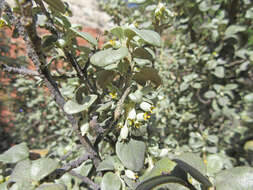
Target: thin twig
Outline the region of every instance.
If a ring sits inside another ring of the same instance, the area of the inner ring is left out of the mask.
[[[66,172],[78,167],[84,162],[89,159],[89,156],[86,154],[83,155],[77,159],[69,163],[68,163],[59,169],[62,170],[66,171]]]
[[[22,68],[12,67],[5,64],[2,65],[4,71],[10,72],[13,73],[17,73],[23,75],[37,76],[41,76],[40,75],[37,71],[29,70],[31,69]]]
[[[110,123],[108,128],[103,134],[104,137],[108,135],[111,131],[112,127],[118,122],[118,120],[120,117],[122,113],[123,107],[125,100],[130,92],[131,92],[131,88],[130,86],[126,88],[123,94],[117,103],[117,105],[114,112],[114,119],[113,117]]]
[[[67,172],[71,175],[76,177],[80,179],[86,184],[91,185],[89,186],[93,187],[94,190],[99,190],[100,189],[99,185],[95,183],[87,177],[85,176],[83,176],[73,171],[72,171]]]
[[[114,115],[114,121],[118,120],[121,114],[123,109],[123,105],[126,98],[130,92],[131,91],[131,87],[127,87],[124,92],[120,99],[117,103],[116,110],[115,108]]]

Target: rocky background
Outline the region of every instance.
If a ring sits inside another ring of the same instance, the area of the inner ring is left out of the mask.
[[[79,24],[85,27],[96,29],[103,31],[112,27],[114,25],[113,24],[109,15],[99,9],[99,1],[97,0],[62,0],[64,1],[68,3],[69,3],[70,9],[72,10],[73,16],[69,19],[74,23]],[[15,0],[8,0],[6,1],[12,5],[14,5]]]

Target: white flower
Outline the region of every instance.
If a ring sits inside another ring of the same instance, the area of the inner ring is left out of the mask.
[[[127,121],[126,124],[122,127],[120,132],[120,136],[122,140],[127,139],[129,131],[129,130],[127,126]]]
[[[137,177],[137,176],[133,171],[129,170],[125,170],[125,174],[128,178],[133,179],[135,180]]]
[[[136,119],[136,111],[134,107],[131,111],[130,109],[130,113],[129,111],[127,119],[134,120]]]

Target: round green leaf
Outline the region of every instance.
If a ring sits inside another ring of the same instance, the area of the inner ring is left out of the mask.
[[[101,190],[120,190],[121,188],[121,181],[119,177],[115,174],[111,172],[107,172],[103,177],[101,184]]]
[[[90,161],[92,160],[88,160],[86,161],[78,167],[72,170],[79,174],[83,176],[88,176],[88,175],[90,172],[93,166],[92,162]]]
[[[224,161],[224,157],[221,156],[216,154],[212,154],[214,155],[209,155],[207,158],[207,172],[213,174],[214,174],[222,170],[224,167],[225,162]]]
[[[27,181],[25,182],[31,181],[31,161],[29,160],[26,160],[22,161],[17,164],[12,172],[11,177],[10,175],[10,180],[8,181],[9,183],[13,182],[17,183]]]
[[[42,179],[55,170],[58,166],[58,162],[52,159],[48,158],[43,158],[36,160],[32,162],[31,169],[31,176],[32,180],[37,181],[41,180]]]
[[[97,83],[99,86],[99,87],[104,89],[106,88],[108,84],[110,84],[114,78],[116,74],[116,72],[109,70],[101,70],[103,71],[99,71],[97,74]]]
[[[144,142],[132,139],[128,142],[119,142],[119,140],[116,144],[116,153],[120,160],[126,168],[127,168],[134,171],[140,171],[143,166],[144,162],[144,158],[146,147]]]
[[[134,58],[147,59],[152,61],[153,60],[153,56],[148,49],[141,47],[139,47],[135,49],[133,53],[133,56]]]
[[[89,42],[91,44],[95,46],[97,46],[98,43],[96,39],[88,33],[80,31],[79,31],[76,29],[72,27],[69,29],[75,33],[75,34]]]
[[[157,32],[150,30],[140,30],[136,28],[128,28],[126,29],[125,30],[125,34],[130,38],[131,38],[135,35],[138,35],[141,39],[147,43],[152,45],[155,46],[160,47],[162,45],[162,41],[160,36]]]
[[[7,163],[15,163],[19,161],[23,160],[29,157],[29,150],[26,144],[27,143],[22,143],[17,145],[16,145],[12,147],[6,151],[2,154],[0,156],[0,162]]]
[[[141,72],[136,73],[133,77],[133,79],[137,82],[142,85],[145,85],[147,81],[151,81],[153,83],[157,86],[161,85],[162,83],[162,81],[159,75],[157,70],[153,68],[149,67],[144,67],[139,71]]]
[[[67,190],[67,187],[63,184],[43,184],[41,185],[37,188],[34,190]]]
[[[213,91],[207,91],[204,95],[205,97],[209,99],[214,98],[216,97],[216,93]]]
[[[140,103],[142,101],[143,95],[142,91],[138,90],[137,89],[134,93],[130,93],[129,96],[129,97],[132,101],[136,103]]]
[[[224,78],[225,74],[225,70],[224,67],[220,66],[218,67],[216,67],[214,73],[215,76],[219,78]]]
[[[242,32],[246,30],[246,27],[244,26],[235,25],[231,25],[226,29],[225,34],[225,36],[228,37],[233,35],[239,32]]]
[[[128,55],[128,49],[125,47],[120,47],[120,48],[116,50],[110,49],[103,50],[96,53],[92,56],[90,60],[93,65],[101,67],[104,67],[114,63],[122,59]]]
[[[82,104],[78,104],[78,103],[71,100],[67,101],[64,106],[64,111],[69,114],[75,114],[88,109],[95,101],[97,99],[97,95],[91,95],[84,97],[83,102]]]
[[[176,162],[174,162],[170,159],[166,157],[164,158],[163,158],[157,162],[155,164],[151,171],[145,174],[140,178],[141,182],[143,179],[146,180],[153,177],[160,175],[163,173],[166,174],[171,173],[171,172],[175,167],[177,165]]]
[[[216,190],[252,190],[253,188],[253,168],[251,167],[234,167],[236,168],[229,169],[221,172],[217,174],[216,178],[215,176],[216,186]]]
[[[248,94],[244,97],[244,101],[248,103],[249,103],[253,102],[253,93],[249,93],[251,94]]]
[[[113,28],[110,30],[111,33],[116,36],[120,39],[122,39],[124,36],[124,30],[121,28],[123,27],[117,26]]]
[[[115,156],[110,156],[108,157],[100,163],[97,169],[97,171],[103,171],[110,170],[114,170],[114,164],[116,160],[117,160],[119,159]]]
[[[64,3],[60,0],[42,0],[44,1],[54,9],[62,13],[66,12],[65,11],[65,7]]]

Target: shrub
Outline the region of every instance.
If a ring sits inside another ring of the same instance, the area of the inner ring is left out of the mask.
[[[12,175],[0,187],[14,189],[91,189],[114,190],[127,189],[146,190],[154,188],[158,189],[202,189],[215,188],[219,190],[228,189],[251,189],[253,168],[249,167],[251,160],[251,130],[249,126],[251,119],[252,95],[246,81],[250,80],[252,59],[251,53],[251,35],[252,3],[248,1],[172,1],[132,0],[127,2],[139,4],[135,8],[129,9],[123,6],[121,0],[101,6],[110,13],[118,25],[105,33],[106,41],[102,47],[98,47],[98,41],[89,34],[80,31],[81,27],[70,23],[66,15],[69,11],[66,4],[59,0],[17,1],[17,7],[11,9],[5,1],[1,1],[2,19],[6,25],[15,27],[17,34],[23,37],[27,48],[28,56],[36,67],[36,71],[19,68],[9,67],[10,71],[40,77],[40,83],[46,86],[55,101],[47,104],[45,112],[34,112],[34,118],[29,117],[31,123],[45,113],[53,126],[57,122],[53,129],[44,131],[43,135],[54,133],[63,137],[49,143],[48,148],[55,151],[46,156],[47,150],[29,150],[26,143],[19,144],[0,155],[0,160],[4,165],[2,176]],[[34,105],[40,106],[39,93],[27,103],[32,109]],[[37,27],[45,28],[50,34],[43,36],[38,36]],[[85,39],[90,46],[78,45],[77,37]],[[62,114],[55,108],[56,104],[67,119],[61,121]],[[35,131],[42,129],[35,124]],[[22,85],[25,81],[20,80],[17,85]],[[31,93],[25,87],[23,92]],[[60,63],[65,67],[58,67]],[[132,13],[133,17],[127,16]],[[111,11],[116,7],[116,11]]]

